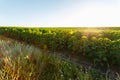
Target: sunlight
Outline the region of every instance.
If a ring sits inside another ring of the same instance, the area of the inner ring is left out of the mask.
[[[102,31],[102,30],[95,28],[91,27],[93,28],[88,28],[84,30],[85,34],[87,32],[97,32],[98,33]]]
[[[91,28],[89,27],[85,29],[84,28],[82,35],[85,36],[89,37],[94,36],[94,37],[101,36],[100,32],[104,31],[103,30],[95,28]]]

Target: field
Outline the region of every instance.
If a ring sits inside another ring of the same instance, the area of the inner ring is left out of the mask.
[[[0,80],[120,80],[119,73],[120,75],[120,28],[115,27],[113,28],[30,28],[10,27],[0,27],[0,59],[1,63],[0,70]],[[80,64],[84,62],[86,63],[82,64]]]

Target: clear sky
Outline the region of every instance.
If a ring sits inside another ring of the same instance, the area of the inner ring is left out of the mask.
[[[120,0],[0,0],[0,25],[3,26],[37,26],[54,27],[54,26],[61,27],[66,26],[64,27],[71,26],[69,27],[77,26],[75,27],[94,26],[120,26]]]

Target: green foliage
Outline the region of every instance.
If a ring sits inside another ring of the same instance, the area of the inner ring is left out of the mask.
[[[11,28],[1,27],[0,30],[0,34],[4,35],[5,36],[11,37],[11,38],[26,42],[30,44],[33,44],[45,50],[58,51],[68,51],[71,55],[71,53],[77,56],[84,56],[85,58],[89,58],[89,60],[90,60],[96,64],[98,64],[102,66],[110,65],[114,65],[120,66],[120,46],[120,29],[114,28],[97,28],[99,29],[97,32],[97,29],[93,30],[94,29],[86,29],[82,28],[77,30],[73,28]],[[94,31],[91,31],[92,30]]]
[[[2,49],[0,51],[5,54],[4,55],[1,59],[0,57],[0,61],[2,61],[2,63],[0,65],[0,80],[107,80],[103,75],[96,73],[95,74],[96,70],[86,70],[84,73],[83,68],[84,67],[78,67],[66,60],[63,60],[59,58],[55,55],[51,55],[51,53],[41,51],[35,47],[31,45],[26,45],[22,43],[19,43],[15,41],[9,40],[1,40],[0,38],[0,45]]]

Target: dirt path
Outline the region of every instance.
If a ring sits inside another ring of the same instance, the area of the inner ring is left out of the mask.
[[[85,70],[89,70],[87,69],[92,70],[90,69],[98,70],[93,63],[92,63],[88,60],[85,59],[81,57],[82,58],[76,57],[78,56],[70,55],[66,54],[66,52],[52,52],[47,50],[47,51],[41,49],[39,50],[45,52],[49,54],[49,53],[52,54],[53,54],[58,57],[64,60],[66,60],[73,64],[77,65],[78,66],[82,66]],[[117,78],[117,73],[116,72],[120,73],[120,70],[114,69],[109,69],[105,71],[104,70],[100,70],[100,73],[103,75],[107,75],[113,80],[115,80],[116,76]],[[5,36],[0,36],[0,39],[4,40],[8,40],[14,42],[15,40],[9,38],[3,37]],[[24,43],[25,44],[27,45],[28,44]],[[19,43],[19,42],[18,41],[18,43]],[[23,42],[22,41],[22,43],[23,43]],[[36,46],[36,48],[37,48],[37,47]]]
[[[66,53],[54,52],[55,55],[65,60],[67,59],[72,63],[78,66],[82,66],[85,70],[97,70],[99,72],[103,75],[107,76],[113,80],[115,80],[115,78],[116,78],[119,76],[119,79],[120,80],[120,76],[119,75],[120,73],[120,68],[119,70],[114,68],[109,69],[105,70],[101,70],[100,68],[99,71],[97,67],[94,67],[96,66],[89,61],[84,59],[78,59],[80,58],[72,55],[71,56],[63,55]],[[118,80],[118,79],[117,79],[117,80]]]

